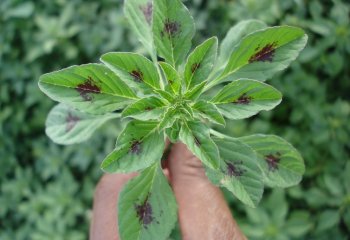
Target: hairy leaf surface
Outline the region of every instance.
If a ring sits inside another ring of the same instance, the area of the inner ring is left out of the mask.
[[[137,99],[136,95],[133,92],[118,76],[106,67],[101,64],[85,64],[87,65],[74,66],[57,71],[42,75],[39,80],[39,86],[42,91],[55,101],[61,102],[85,112],[88,112],[97,114],[111,112],[124,107]]]
[[[132,29],[135,33],[141,42],[152,56],[155,54],[154,50],[152,32],[153,6],[153,0],[124,0],[124,12],[127,19]]]
[[[134,53],[130,53],[113,52],[102,55],[101,60],[107,66],[113,71],[124,81],[129,85],[135,87],[141,91],[145,91],[146,89],[150,87],[154,89],[160,89],[160,81],[159,76],[157,72],[156,66],[148,59],[141,55]]]
[[[263,110],[267,111],[272,109],[280,103],[282,99],[282,94],[277,90],[271,86],[261,82],[253,80],[243,79],[245,80],[237,80],[225,86],[211,101],[217,106],[220,111],[226,118],[231,119],[240,119],[247,118],[254,115]]]
[[[221,82],[230,81],[242,78],[248,78],[263,81],[271,77],[276,73],[286,68],[298,56],[300,51],[305,47],[307,41],[307,37],[302,29],[289,26],[279,26],[277,27],[272,27],[257,31],[245,37],[233,50],[227,65],[220,77],[219,77],[210,84],[215,85]]]
[[[136,177],[129,181],[124,187],[120,194],[118,206],[118,215],[119,233],[122,240],[142,240],[165,239],[169,236],[177,220],[177,206],[175,198],[159,164],[155,164],[142,172]]]
[[[206,169],[208,178],[215,184],[225,187],[230,191],[241,201],[251,207],[256,207],[262,197],[264,186],[262,179],[262,173],[259,167],[256,153],[250,147],[236,139],[230,138],[213,138],[219,150],[221,159],[220,168],[219,170]]]
[[[186,92],[185,94],[185,98],[191,100],[196,100],[200,97],[204,90],[207,83],[207,81],[205,81],[197,85],[192,89]]]
[[[51,110],[47,118],[46,123],[46,127],[45,131],[48,136],[56,143],[66,145],[78,143],[88,140],[97,129],[109,120],[120,117],[120,114],[113,114],[95,115],[78,111],[75,109],[64,104],[58,104]]]
[[[218,59],[218,66],[220,67],[224,67],[227,63],[231,55],[234,48],[239,42],[241,39],[247,35],[256,31],[267,27],[265,23],[259,20],[251,19],[249,20],[244,20],[237,23],[237,24],[230,28],[230,29],[227,33],[220,46],[220,53]]]
[[[212,103],[205,101],[201,100],[201,101],[196,102],[192,107],[194,111],[198,113],[199,115],[212,121],[213,122],[221,125],[225,125],[225,121],[218,108]]]
[[[187,89],[191,89],[195,86],[201,83],[207,79],[214,65],[217,56],[218,40],[216,37],[212,37],[204,42],[194,49],[192,53],[189,56],[186,63],[184,75],[185,77],[185,81]]]
[[[180,0],[153,0],[154,7],[153,24],[153,34],[154,42],[158,55],[162,57],[170,64],[174,67],[176,67],[183,62],[191,46],[191,41],[195,30],[194,21],[188,10]]]
[[[164,148],[164,133],[156,130],[158,122],[133,120],[134,121],[129,122],[119,137],[117,141],[116,149],[109,154],[104,160],[101,165],[101,168],[105,171],[111,173],[122,173],[138,171],[148,167],[161,159]]]
[[[258,134],[245,137],[239,138],[239,140],[252,147],[257,153],[260,167],[263,171],[265,176],[265,181],[268,186],[273,187],[289,187],[297,184],[300,182],[305,171],[304,163],[302,158],[298,151],[290,144],[283,139],[277,136],[271,135],[266,135]]]
[[[204,164],[206,166],[213,169],[219,169],[219,162],[220,157],[218,149],[214,142],[211,138],[209,132],[209,128],[204,124],[198,121],[199,122],[188,122],[182,125],[180,132],[179,138],[182,142],[186,144],[187,146]]]
[[[144,98],[132,104],[123,110],[122,115],[124,117],[130,117],[141,120],[159,120],[163,112],[165,111],[166,103],[160,99],[156,97],[147,97],[149,98]]]
[[[169,64],[165,62],[161,62],[159,63],[165,75],[167,84],[166,86],[166,90],[169,92],[172,92],[173,94],[177,94],[180,92],[182,83],[181,78],[178,72]]]

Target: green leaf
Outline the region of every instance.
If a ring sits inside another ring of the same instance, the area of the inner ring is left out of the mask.
[[[239,42],[242,38],[251,33],[256,31],[267,27],[265,23],[259,20],[251,19],[249,20],[244,20],[239,22],[231,28],[230,29],[227,33],[220,46],[220,53],[218,59],[218,64],[216,64],[220,67],[226,65],[231,55],[234,48]]]
[[[130,24],[133,31],[134,31],[141,42],[149,52],[152,56],[154,54],[154,50],[152,32],[153,5],[152,0],[124,0],[124,12],[125,16]]]
[[[159,131],[160,130],[166,129],[172,127],[174,123],[177,119],[181,117],[180,112],[175,108],[169,107],[171,108],[168,108],[162,117],[158,127]]]
[[[162,90],[154,90],[154,92],[158,93],[159,96],[165,100],[170,103],[173,103],[174,99],[175,96],[174,96],[170,93],[166,91]]]
[[[249,78],[263,81],[273,76],[277,72],[284,70],[298,56],[300,51],[305,47],[307,41],[307,37],[302,29],[289,26],[279,26],[264,29],[264,30],[257,31],[245,37],[234,49],[227,65],[220,77],[214,80],[210,85],[215,85],[225,81],[229,81],[241,78]]]
[[[296,211],[294,210],[291,214],[286,223],[286,225],[284,229],[287,234],[297,239],[299,238],[299,239],[309,231],[313,226],[312,222],[310,220],[311,217],[309,212],[305,211]]]
[[[179,138],[180,128],[181,130],[181,125],[179,121],[180,120],[176,120],[171,127],[167,128],[165,131],[166,134],[171,142],[174,143],[178,142]]]
[[[193,120],[194,118],[194,113],[192,108],[188,103],[187,101],[187,103],[183,103],[179,109],[184,115],[185,113],[185,117],[190,120]]]
[[[318,219],[317,228],[316,226],[315,232],[323,232],[329,230],[334,227],[338,225],[340,220],[340,215],[338,210],[324,210],[320,215]]]
[[[204,124],[198,121],[194,122],[185,122],[183,123],[180,131],[179,138],[192,152],[196,156],[204,163],[204,165],[210,168],[215,169],[219,169],[219,160],[220,158],[218,149],[214,142],[211,138],[209,132],[209,128]]]
[[[148,98],[143,98],[127,107],[122,113],[123,118],[124,117],[130,117],[141,120],[148,120],[152,119],[154,120],[158,120],[163,113],[165,109],[166,105],[163,101],[156,97],[150,97]]]
[[[203,92],[205,87],[207,83],[207,81],[205,81],[197,85],[192,89],[186,92],[184,96],[185,98],[186,99],[191,100],[195,100],[199,98]]]
[[[225,125],[225,121],[223,117],[216,106],[212,103],[204,101],[198,101],[192,106],[193,110],[199,114],[201,116],[208,119],[213,122],[224,126]]]
[[[267,111],[272,109],[280,103],[282,99],[282,94],[277,90],[271,86],[261,82],[253,80],[243,79],[245,80],[237,80],[225,86],[211,101],[217,106],[220,111],[226,118],[231,119],[240,119],[247,118],[254,115],[263,110]]]
[[[144,121],[134,120],[129,122],[118,138],[116,149],[107,156],[101,164],[101,168],[105,171],[111,173],[124,173],[137,171],[148,167],[161,159],[164,148],[164,132],[157,131],[158,122],[152,121]]]
[[[169,64],[164,62],[161,62],[159,63],[165,75],[167,83],[166,90],[175,94],[177,94],[180,92],[181,88],[181,78],[177,71]]]
[[[193,52],[189,56],[186,63],[184,75],[187,89],[191,89],[195,86],[199,84],[207,79],[214,65],[217,56],[218,40],[216,37],[212,37],[204,42],[193,50]]]
[[[191,47],[191,41],[195,30],[194,21],[188,10],[180,0],[154,0],[153,3],[154,8],[153,23],[153,37],[155,46],[158,54],[174,67],[176,67],[182,63],[188,52]]]
[[[134,87],[142,91],[146,90],[150,87],[154,89],[160,89],[160,81],[156,66],[148,59],[143,56],[139,54],[133,53],[112,52],[102,55],[101,60],[108,67],[113,71],[124,81],[129,85]]]
[[[50,139],[56,143],[66,145],[83,142],[89,139],[95,131],[107,121],[120,116],[119,114],[113,114],[95,115],[81,112],[64,104],[58,104],[51,110],[47,118],[46,123],[46,128],[45,130],[47,135]]]
[[[206,172],[209,179],[215,184],[223,186],[233,193],[239,200],[251,207],[256,207],[262,197],[264,186],[262,179],[262,173],[258,165],[258,162],[256,154],[250,147],[236,139],[230,138],[212,138],[218,147],[220,153],[221,161],[219,170],[206,169]]]
[[[119,233],[122,240],[142,240],[167,239],[175,225],[177,218],[177,206],[175,198],[166,178],[163,173],[159,164],[155,164],[145,170],[138,176],[130,180],[123,188],[120,194],[118,205],[118,219]]]
[[[297,184],[300,182],[305,171],[305,166],[302,157],[294,147],[283,139],[279,137],[272,135],[266,135],[258,134],[240,138],[238,139],[251,147],[257,152],[258,156],[259,164],[264,174],[264,180],[267,185],[271,187],[289,187]]]
[[[106,67],[101,64],[88,64],[86,65],[74,66],[61,70],[42,75],[39,80],[39,88],[47,95],[55,101],[61,102],[85,112],[96,113],[94,114],[101,113],[112,112],[122,108],[126,105],[138,99],[132,91],[122,80]]]
[[[270,219],[271,223],[276,224],[280,224],[285,221],[288,213],[288,205],[286,201],[284,189],[280,188],[275,188],[271,193],[268,198],[267,201],[264,201],[264,207],[270,214]],[[275,210],[278,209],[278,211]]]

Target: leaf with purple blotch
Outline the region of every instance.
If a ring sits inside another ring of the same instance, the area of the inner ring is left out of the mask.
[[[211,87],[220,83],[234,80],[242,78],[255,79],[255,80],[264,81],[269,78],[270,78],[276,73],[283,70],[288,67],[290,63],[296,59],[300,52],[305,47],[307,40],[307,36],[302,29],[296,27],[286,26],[279,26],[275,27],[270,27],[252,33],[248,35],[240,41],[233,50],[228,62],[223,72],[215,79],[210,84]]]
[[[164,132],[157,131],[158,122],[154,121],[148,121],[132,120],[127,124],[125,128],[119,136],[117,142],[116,147],[103,161],[101,165],[102,170],[111,173],[126,173],[133,172],[147,168],[161,159],[163,152],[165,143]]]
[[[119,118],[120,114],[113,113],[101,115],[97,115],[86,113],[81,112],[75,109],[64,104],[58,104],[51,110],[47,118],[45,131],[52,141],[59,144],[67,145],[71,144],[80,143],[89,139],[96,130],[108,121],[112,119]]]
[[[238,140],[230,137],[220,138],[214,137],[213,139],[218,147],[220,154],[220,169],[216,170],[207,168],[206,173],[209,179],[216,185],[225,187],[234,194],[234,196],[247,205],[252,207],[256,207],[262,197],[264,186],[262,179],[262,171],[260,170],[256,154],[252,148]]]
[[[129,85],[137,89],[142,92],[149,90],[156,89],[160,89],[161,84],[157,69],[153,62],[148,59],[140,54],[125,52],[111,52],[105,54],[101,56],[100,60],[109,68],[113,71],[125,82]]]
[[[176,68],[178,66],[182,63],[191,47],[191,43],[195,30],[194,21],[185,5],[179,0],[153,0],[153,38],[156,49],[159,56],[165,59],[166,62]]]
[[[153,240],[156,235],[156,239],[167,239],[177,220],[177,206],[175,198],[171,188],[158,162],[143,171],[137,176],[129,181],[123,188],[120,194],[118,205],[118,218],[119,234],[121,239],[146,240]]]
[[[289,187],[297,184],[300,182],[305,171],[305,167],[304,162],[301,156],[297,150],[289,143],[283,139],[277,136],[273,135],[265,135],[259,134],[253,135],[239,138],[238,139],[251,147],[257,152],[258,156],[259,164],[264,174],[264,180],[265,184],[271,187]]]
[[[165,62],[160,62],[159,64],[161,67],[164,73],[166,80],[167,84],[165,87],[165,89],[169,92],[171,92],[176,95],[180,93],[182,86],[182,81],[179,73],[169,64]]]
[[[267,26],[265,23],[259,20],[254,19],[250,19],[248,20],[244,20],[237,23],[237,24],[230,28],[225,37],[222,41],[220,47],[219,55],[217,63],[218,68],[219,67],[225,67],[233,50],[238,43],[239,43],[242,38],[258,30],[260,30],[266,28]]]
[[[96,114],[100,114],[114,111],[122,108],[138,99],[134,92],[114,73],[104,65],[100,64],[85,64],[87,65],[73,66],[57,71],[42,75],[39,80],[39,88],[47,95],[54,100],[68,105],[81,111]]]
[[[210,168],[215,169],[219,169],[219,160],[220,158],[218,149],[216,145],[210,136],[209,129],[205,124],[199,121],[193,121],[191,122],[187,122],[183,123],[180,131],[179,138],[183,143],[187,145],[188,149],[203,162],[204,165]]]
[[[278,105],[282,100],[282,94],[276,89],[271,86],[266,84],[259,81],[244,79],[234,81],[222,88],[221,90],[210,102],[214,103],[224,117],[235,120],[238,119],[242,119],[250,117],[262,111],[267,111],[272,109]]]
[[[155,56],[154,46],[152,36],[152,31],[153,9],[153,0],[124,0],[124,10],[125,16],[131,26],[131,28],[137,36],[141,42],[151,55]]]
[[[187,90],[192,88],[206,80],[211,72],[215,62],[217,54],[218,42],[217,37],[213,37],[208,39],[194,49],[193,51],[189,56],[187,60],[184,73],[185,82]]]

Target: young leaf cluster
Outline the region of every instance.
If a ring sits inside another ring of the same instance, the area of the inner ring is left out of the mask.
[[[50,112],[47,122],[46,134],[57,143],[66,144],[76,143],[88,139],[95,130],[110,119],[122,117],[128,121],[123,131],[118,137],[115,148],[103,161],[101,167],[104,171],[111,173],[126,173],[140,171],[140,175],[128,183],[120,195],[119,208],[119,225],[121,239],[166,239],[174,225],[176,218],[176,202],[160,166],[166,139],[174,143],[180,141],[187,145],[188,149],[203,162],[208,178],[216,185],[225,187],[234,194],[236,198],[249,206],[255,207],[262,197],[264,186],[277,187],[288,187],[296,184],[300,181],[305,169],[301,156],[288,142],[274,135],[255,135],[239,138],[235,138],[218,133],[212,128],[216,125],[225,126],[225,119],[234,120],[243,119],[274,108],[281,102],[282,94],[264,81],[288,66],[305,46],[307,38],[303,30],[289,26],[268,27],[260,21],[252,20],[240,22],[230,30],[220,46],[216,37],[211,37],[190,51],[192,38],[195,31],[194,22],[188,10],[180,0],[125,0],[125,14],[133,30],[149,54],[150,59],[137,53],[119,52],[106,53],[100,59],[103,64],[89,64],[71,67],[43,75],[39,82],[40,89],[52,99],[61,103]]]

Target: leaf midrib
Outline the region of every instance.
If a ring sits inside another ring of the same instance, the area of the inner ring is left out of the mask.
[[[139,98],[136,98],[123,95],[118,95],[120,94],[106,92],[101,90],[100,92],[94,92],[96,91],[92,92],[95,93],[107,95],[119,97],[129,99],[135,100],[139,100]],[[65,84],[57,84],[50,82],[46,82],[45,80],[41,80],[40,82],[42,85],[42,83],[58,87],[73,89],[77,89],[76,87],[64,85]],[[43,91],[47,92],[46,91],[45,88]],[[79,87],[78,89],[80,89]]]

